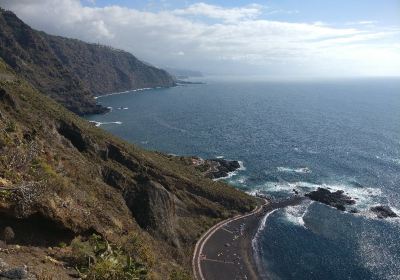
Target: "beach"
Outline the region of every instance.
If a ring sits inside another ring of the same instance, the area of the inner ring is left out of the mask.
[[[264,204],[258,207],[250,213],[223,221],[214,226],[202,236],[196,246],[193,261],[193,269],[196,279],[201,280],[210,280],[217,279],[221,280],[242,279],[264,279],[264,274],[257,266],[255,254],[252,244],[263,218],[271,211],[291,205],[297,205],[305,198],[296,196],[287,199],[276,201],[271,201],[265,200]]]

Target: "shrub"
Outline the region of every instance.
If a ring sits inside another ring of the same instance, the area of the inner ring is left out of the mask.
[[[131,234],[126,238],[128,239],[123,242],[123,246],[128,254],[133,257],[134,260],[138,262],[142,262],[147,264],[147,266],[152,267],[154,264],[156,259],[154,254],[150,247],[149,248],[148,243],[147,241],[142,239],[139,235],[135,234]]]
[[[167,279],[172,280],[187,280],[191,279],[190,275],[186,271],[174,269],[170,274],[169,278]]]
[[[146,279],[147,273],[147,267],[142,263],[135,261],[130,255],[118,248],[113,248],[108,242],[97,235],[92,235],[86,242],[79,238],[74,239],[71,244],[72,252],[72,261],[76,268],[80,274],[82,279],[95,280],[137,280]]]
[[[6,132],[11,133],[16,131],[16,125],[14,121],[8,121],[5,129]]]

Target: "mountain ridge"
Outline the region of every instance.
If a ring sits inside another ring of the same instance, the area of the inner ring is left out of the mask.
[[[101,45],[88,43],[75,39],[71,39],[47,34],[41,31],[34,30],[22,21],[13,13],[0,8],[0,57],[16,71],[41,92],[53,98],[75,113],[80,115],[100,113],[104,113],[108,110],[95,102],[94,96],[115,92],[144,88],[159,87],[170,87],[175,85],[174,78],[164,70],[143,63],[130,53]]]

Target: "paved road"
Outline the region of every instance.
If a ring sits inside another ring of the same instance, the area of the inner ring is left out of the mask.
[[[206,232],[199,240],[196,245],[192,263],[195,279],[199,280],[226,279],[251,279],[246,275],[249,274],[243,261],[239,253],[241,242],[247,234],[245,225],[245,221],[262,212],[263,207],[268,203],[266,200],[263,206],[259,206],[251,212],[244,215],[237,216],[223,221],[215,225]]]
[[[251,241],[257,231],[261,219],[266,213],[278,208],[299,204],[305,199],[297,196],[291,198],[279,201],[269,202],[265,200],[265,204],[256,208],[250,213],[225,220],[217,224],[208,230],[199,240],[196,245],[193,257],[192,263],[194,275],[196,280],[240,280],[259,279],[255,266],[253,256],[253,251],[251,247]]]

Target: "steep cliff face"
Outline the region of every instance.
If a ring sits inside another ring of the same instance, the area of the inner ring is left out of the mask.
[[[111,92],[150,87],[169,87],[174,85],[174,79],[165,71],[145,64],[129,53],[100,45],[90,44],[77,40],[53,36],[32,29],[11,12],[0,9],[0,57],[35,87],[40,91],[48,95],[72,111],[81,115],[105,112],[107,109],[97,105],[93,96]]]
[[[29,264],[31,273],[40,273],[39,267],[58,273],[55,279],[70,279],[64,270],[59,269],[59,262],[71,266],[70,259],[65,257],[66,253],[86,246],[75,246],[77,238],[87,238],[95,232],[125,252],[129,252],[130,256],[146,267],[146,274],[155,279],[167,279],[174,269],[190,271],[190,258],[194,243],[203,231],[219,220],[253,208],[257,203],[255,199],[224,184],[207,179],[193,167],[176,158],[153,152],[145,151],[116,138],[66,110],[60,105],[34,89],[0,60],[0,232],[7,227],[13,228],[15,236],[10,244],[19,244],[7,254],[0,250],[0,258],[8,263]],[[143,257],[143,245],[147,250]],[[110,254],[107,245],[105,253]],[[155,256],[153,262],[149,256]],[[129,249],[135,244],[135,249]]]
[[[121,50],[116,50],[102,45],[88,44],[78,40],[68,39],[56,36],[52,36],[42,33],[43,37],[48,41],[51,48],[64,65],[77,74],[87,88],[96,95],[133,89],[157,87],[169,87],[175,85],[175,83],[171,76],[165,71],[146,64],[142,62],[129,53]]]

